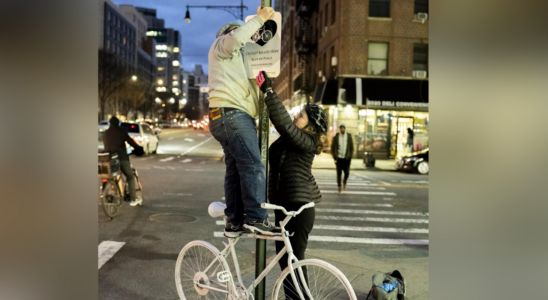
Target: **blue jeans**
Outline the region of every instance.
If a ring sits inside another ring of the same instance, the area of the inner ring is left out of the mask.
[[[266,191],[266,179],[265,168],[261,161],[255,120],[248,114],[240,110],[232,110],[215,120],[210,120],[210,131],[213,136],[222,146],[225,156],[226,171],[224,184],[226,205],[225,214],[229,223],[236,224],[246,222],[263,220],[268,218],[267,210],[261,208],[261,204],[265,203]]]

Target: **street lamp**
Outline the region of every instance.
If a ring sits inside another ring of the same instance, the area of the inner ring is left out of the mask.
[[[156,98],[155,101],[155,102],[159,104],[160,102],[161,104],[161,99],[160,98]]]
[[[134,81],[138,80],[137,79],[137,76],[133,75],[131,79]]]
[[[175,104],[175,99],[174,98],[170,98],[169,102],[173,104],[174,102]]]
[[[163,85],[163,81],[164,80],[160,79],[156,82],[158,82],[158,85]]]

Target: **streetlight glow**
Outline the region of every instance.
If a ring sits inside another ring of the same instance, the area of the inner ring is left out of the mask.
[[[189,10],[189,6],[187,4],[187,9],[184,20],[188,23],[192,22],[191,21]]]
[[[184,98],[180,100],[180,103],[183,105],[185,105],[187,102],[188,101]]]
[[[137,76],[133,75],[132,78],[133,81],[136,81],[137,80]]]
[[[175,99],[174,98],[170,98],[169,102],[171,103],[175,103]]]
[[[164,80],[160,79],[157,81],[159,85],[163,85],[163,81]]]
[[[174,53],[178,53],[180,49],[178,47],[174,47],[173,51]]]
[[[161,103],[161,99],[160,98],[156,98],[155,101],[157,103]]]

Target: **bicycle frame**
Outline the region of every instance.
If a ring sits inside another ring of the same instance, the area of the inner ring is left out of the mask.
[[[247,293],[251,294],[253,291],[286,253],[288,254],[288,265],[295,288],[299,286],[296,275],[293,269],[293,263],[299,262],[294,254],[293,249],[289,240],[290,233],[285,230],[285,226],[293,216],[288,214],[285,219],[280,224],[282,235],[280,236],[271,236],[255,234],[248,234],[249,237],[258,238],[268,240],[280,241],[284,242],[285,246],[275,257],[247,289]],[[231,253],[233,260],[238,282],[242,286],[244,286],[235,249],[235,246],[241,237],[229,238],[228,246],[224,241],[225,249],[219,253],[219,254],[203,272],[207,274],[208,270],[220,259],[226,260]],[[313,299],[301,268],[299,268],[298,271],[301,282],[307,294],[311,300]],[[237,292],[233,277],[229,269],[228,272],[228,281],[230,284],[233,291]],[[198,284],[201,288],[205,288],[225,293],[231,293],[207,286]],[[300,288],[296,288],[300,298],[305,299]]]

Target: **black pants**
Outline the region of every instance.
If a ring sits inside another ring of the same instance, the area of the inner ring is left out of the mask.
[[[315,208],[309,208],[304,210],[298,215],[290,220],[285,228],[290,234],[295,233],[289,239],[293,249],[294,253],[298,260],[303,260],[305,257],[305,251],[307,247],[308,239],[309,234],[312,230],[315,218]],[[290,273],[283,282],[286,299],[300,299],[297,292],[294,288],[294,284]],[[275,213],[275,222],[277,226],[284,220],[286,216],[283,212],[276,210]],[[304,203],[299,203],[295,204],[291,203],[286,205],[278,204],[284,206],[289,211],[297,211]],[[279,264],[282,271],[288,266],[288,255],[286,254],[280,259]],[[276,241],[276,252],[279,253],[285,245],[280,241]],[[307,270],[303,268],[304,277],[307,278]],[[298,276],[298,272],[296,272],[297,278]]]
[[[351,159],[346,159],[338,158],[336,163],[337,175],[337,181],[338,187],[341,187],[341,174],[344,170],[344,178],[343,182],[346,186],[346,183],[348,179],[350,171],[350,165]]]

